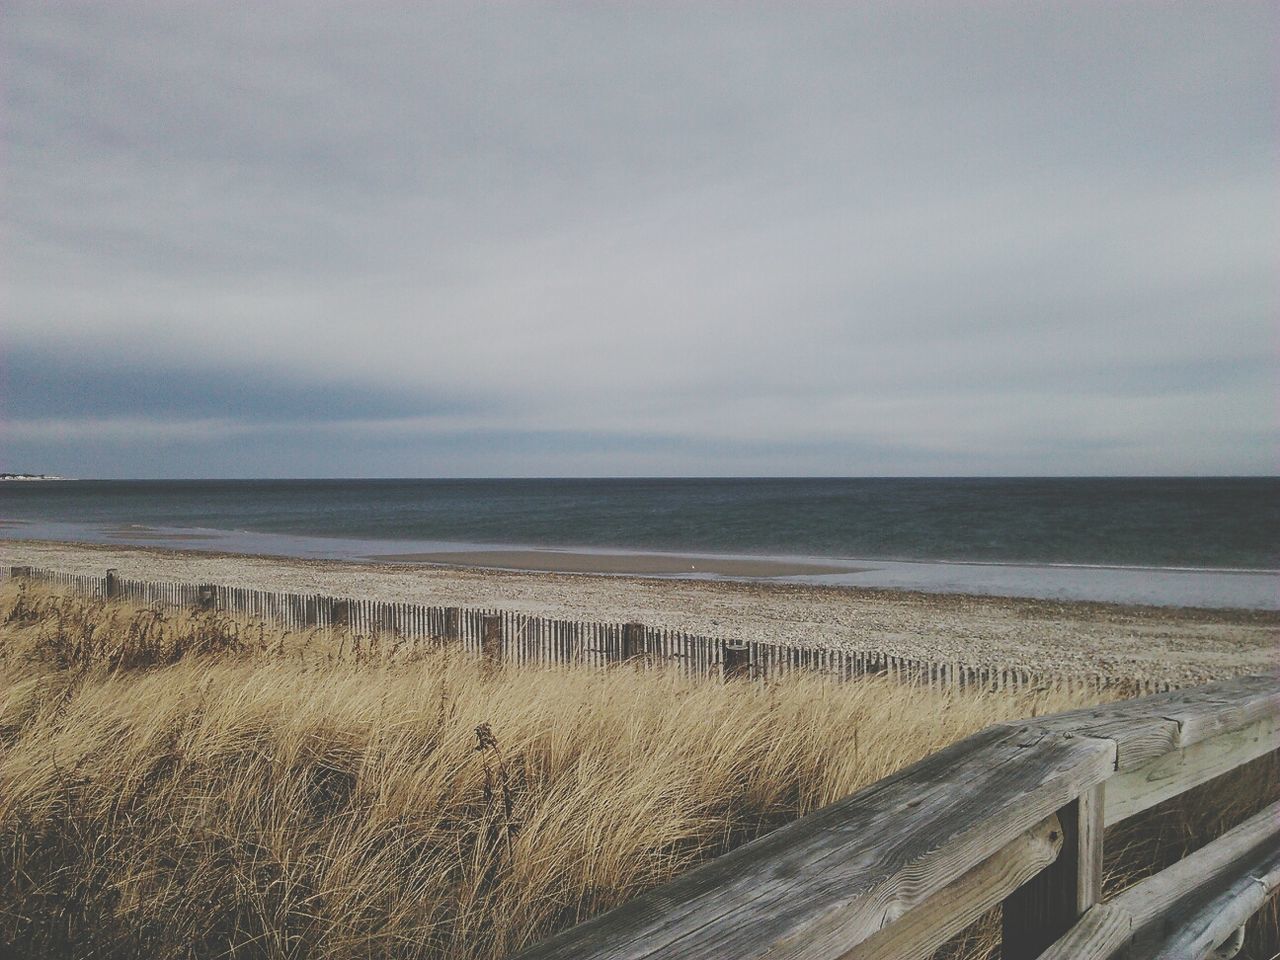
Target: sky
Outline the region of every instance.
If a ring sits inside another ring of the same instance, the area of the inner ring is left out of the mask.
[[[91,477],[1276,474],[1279,150],[1276,8],[1265,2],[678,3],[0,2],[0,469]]]

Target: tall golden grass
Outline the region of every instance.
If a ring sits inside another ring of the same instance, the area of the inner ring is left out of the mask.
[[[27,957],[500,958],[818,806],[828,803],[991,723],[1075,706],[1079,701],[1049,691],[1022,695],[931,693],[872,680],[839,685],[800,676],[771,686],[683,680],[667,671],[497,668],[434,644],[405,645],[390,639],[287,633],[213,614],[157,612],[80,598],[6,588],[0,605],[0,952]],[[990,948],[983,934],[965,948],[973,956]]]

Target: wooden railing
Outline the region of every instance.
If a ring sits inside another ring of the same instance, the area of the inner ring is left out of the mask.
[[[393,635],[407,641],[442,640],[459,643],[464,649],[519,664],[574,663],[599,666],[640,659],[652,664],[667,666],[689,676],[735,676],[766,680],[798,672],[815,672],[838,681],[877,674],[904,684],[940,689],[1025,690],[1043,688],[1130,696],[1170,689],[1167,680],[1098,672],[1055,672],[1020,664],[982,663],[905,657],[880,649],[749,640],[741,642],[641,624],[589,622],[534,616],[515,611],[441,606],[205,584],[146,581],[122,578],[112,569],[101,577],[21,565],[7,568],[10,576],[84,594],[152,605],[195,606],[260,618],[293,629],[344,627],[359,635]]]
[[[822,810],[817,811],[520,954],[518,960],[783,960],[900,960],[924,958],[991,908],[1003,904],[1002,955],[1007,960],[1205,958],[1233,938],[1244,923],[1275,891],[1280,877],[1280,804],[1273,805],[1193,855],[1101,903],[1103,829],[1280,747],[1280,678],[1271,675],[1242,678],[985,730]]]

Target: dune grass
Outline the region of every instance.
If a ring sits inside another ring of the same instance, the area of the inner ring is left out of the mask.
[[[494,668],[439,644],[407,646],[388,639],[281,632],[221,615],[152,611],[9,587],[0,594],[0,943],[10,955],[34,957],[501,958],[803,813],[826,804],[991,723],[1079,705],[1062,693],[936,694],[872,680],[840,685],[805,676],[767,685],[713,683],[679,678],[668,671]],[[982,934],[965,949],[978,956],[991,945]]]

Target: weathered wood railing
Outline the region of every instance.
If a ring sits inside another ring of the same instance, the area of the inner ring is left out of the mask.
[[[466,650],[522,664],[573,663],[599,665],[634,659],[666,665],[690,676],[726,675],[769,680],[799,671],[816,672],[840,681],[875,673],[905,684],[935,688],[1021,690],[1044,687],[1069,690],[1111,691],[1128,696],[1170,688],[1168,682],[1148,677],[1085,672],[1057,673],[1016,664],[977,663],[904,657],[884,650],[757,641],[738,642],[636,623],[585,622],[534,616],[514,611],[440,606],[204,584],[143,581],[119,577],[114,570],[96,576],[25,566],[8,567],[9,575],[85,594],[154,605],[196,606],[257,617],[294,629],[345,627],[360,635],[389,634],[411,642],[432,639],[456,642]]]
[[[1193,855],[1101,903],[1103,829],[1279,747],[1280,677],[1255,676],[987,729],[829,807],[817,811],[520,954],[518,960],[855,960],[924,958],[992,907],[1003,904],[1002,952],[1006,960],[1207,958],[1273,894],[1280,879],[1280,804],[1274,804]]]

